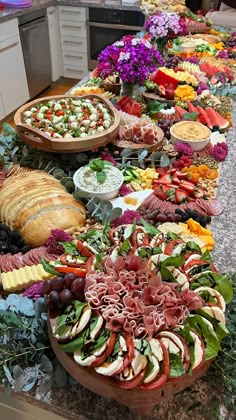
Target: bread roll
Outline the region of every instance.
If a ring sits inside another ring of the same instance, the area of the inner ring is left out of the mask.
[[[5,180],[0,195],[0,219],[13,229],[19,230],[26,243],[34,247],[44,245],[51,233],[51,229],[67,229],[76,226],[83,226],[85,222],[85,218],[86,214],[84,206],[73,198],[65,189],[60,182],[50,175],[42,171],[37,170],[30,172],[11,176]]]

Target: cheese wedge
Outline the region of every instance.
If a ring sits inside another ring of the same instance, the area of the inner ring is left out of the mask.
[[[54,276],[46,272],[43,268],[42,264],[38,264],[33,266],[26,266],[19,269],[15,269],[12,271],[5,273],[1,273],[1,281],[4,291],[13,291],[22,290],[28,287],[32,284],[41,281],[46,280]]]

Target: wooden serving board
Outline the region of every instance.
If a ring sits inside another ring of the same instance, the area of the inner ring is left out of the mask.
[[[156,100],[162,103],[167,103],[169,105],[173,106],[175,105],[177,101],[173,99],[174,100],[168,100],[165,98],[158,95],[154,93],[148,92],[143,92],[143,96],[146,101],[155,100]]]
[[[50,341],[53,349],[58,359],[65,369],[69,372],[72,377],[82,385],[91,391],[104,397],[112,399],[128,407],[139,415],[146,415],[150,414],[155,405],[171,398],[175,394],[190,386],[200,377],[206,372],[212,362],[212,360],[203,363],[200,368],[193,373],[192,376],[186,375],[183,376],[179,379],[169,382],[163,387],[159,389],[153,390],[132,389],[128,390],[124,389],[118,387],[111,378],[97,374],[93,368],[82,367],[75,362],[72,356],[72,354],[66,353],[58,349],[57,341],[52,334],[52,329],[55,324],[55,319],[50,318],[48,322],[48,328]]]
[[[119,114],[109,100],[106,99],[101,95],[90,94],[82,96],[64,95],[46,97],[34,100],[24,105],[18,109],[14,117],[17,133],[22,140],[23,141],[34,148],[45,151],[54,153],[69,153],[80,152],[95,149],[93,148],[98,148],[111,142],[117,134],[119,129],[120,119]],[[44,132],[27,124],[23,123],[24,112],[30,109],[40,103],[43,104],[52,99],[56,99],[59,100],[68,97],[75,99],[88,99],[93,98],[102,102],[114,119],[112,126],[101,133],[93,136],[88,136],[84,138],[60,139],[47,136]]]

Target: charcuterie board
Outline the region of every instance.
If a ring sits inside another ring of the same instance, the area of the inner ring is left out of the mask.
[[[129,390],[119,388],[112,379],[98,374],[91,368],[85,368],[80,366],[76,363],[71,355],[60,350],[59,351],[57,341],[52,334],[52,330],[55,324],[55,319],[49,317],[48,328],[51,345],[58,359],[63,366],[70,374],[70,375],[82,385],[91,391],[104,397],[112,399],[128,407],[138,415],[146,415],[150,414],[155,405],[171,398],[175,394],[190,386],[207,371],[213,360],[213,359],[203,363],[192,375],[185,375],[180,378],[170,382],[167,382],[164,387],[158,389],[152,390],[131,389]]]

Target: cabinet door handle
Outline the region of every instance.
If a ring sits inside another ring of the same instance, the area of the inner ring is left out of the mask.
[[[76,41],[78,42],[74,41],[68,41],[64,40],[63,42],[64,44],[73,45],[82,45],[82,42]]]
[[[62,28],[66,28],[72,30],[70,29],[80,30],[83,28],[81,26],[77,26],[73,25],[75,26],[71,25],[62,25]]]
[[[76,59],[83,59],[83,57],[79,56],[78,57],[76,56],[71,55],[67,54],[65,54],[65,57],[74,59],[78,60]]]
[[[65,13],[70,15],[81,14],[81,11],[73,11],[65,10],[61,9],[61,13]]]
[[[66,72],[67,71],[78,73],[84,73],[84,71],[82,70],[78,70],[74,69],[66,68]]]
[[[10,49],[18,45],[19,43],[20,42],[15,42],[11,44],[1,49],[0,48],[0,53],[1,53]]]

